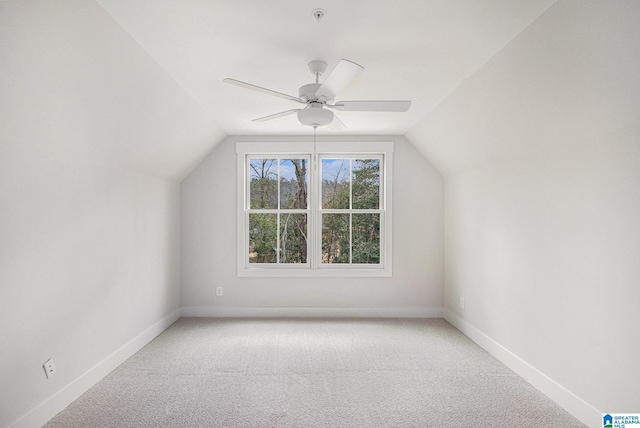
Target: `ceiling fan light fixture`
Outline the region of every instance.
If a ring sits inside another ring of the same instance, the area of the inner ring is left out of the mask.
[[[325,126],[331,123],[334,117],[334,113],[330,110],[319,107],[310,106],[309,108],[303,109],[297,112],[298,120],[302,125],[316,127],[321,126]]]

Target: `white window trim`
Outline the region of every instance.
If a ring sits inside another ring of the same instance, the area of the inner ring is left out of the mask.
[[[392,277],[392,218],[393,196],[392,187],[394,142],[371,142],[288,142],[236,142],[237,166],[237,277]],[[319,266],[316,260],[312,258],[312,247],[319,240],[320,228],[316,217],[320,215],[318,208],[320,202],[318,188],[321,179],[317,171],[317,154],[326,154],[356,157],[360,155],[383,155],[384,159],[381,177],[383,184],[383,193],[381,201],[383,212],[381,216],[381,265],[363,265],[362,264]],[[262,155],[268,156],[305,155],[311,154],[309,177],[309,195],[315,195],[310,198],[310,219],[309,224],[318,226],[310,229],[310,259],[304,267],[292,265],[251,266],[248,262],[248,239],[245,206],[248,191],[245,180],[246,172],[246,155]]]

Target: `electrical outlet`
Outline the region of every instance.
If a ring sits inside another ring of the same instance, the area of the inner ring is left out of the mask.
[[[57,368],[56,370],[55,362],[53,358],[51,358],[43,364],[43,367],[45,371],[47,378],[51,378],[56,372]]]
[[[223,288],[224,287],[216,287],[216,296],[220,297],[223,296],[224,291]]]
[[[464,297],[460,297],[460,300],[459,304],[461,309],[465,309],[465,301]]]

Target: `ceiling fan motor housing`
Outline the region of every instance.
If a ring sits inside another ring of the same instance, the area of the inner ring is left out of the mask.
[[[321,126],[325,126],[329,124],[333,121],[334,113],[330,110],[322,108],[321,104],[316,105],[312,104],[307,108],[301,110],[297,112],[298,119],[301,124],[307,126],[317,127]]]
[[[317,83],[310,83],[303,86],[299,88],[299,98],[306,102],[312,101],[316,101],[318,99],[316,95],[317,90],[320,88],[321,84]]]

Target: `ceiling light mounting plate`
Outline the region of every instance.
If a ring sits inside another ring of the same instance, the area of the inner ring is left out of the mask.
[[[315,60],[310,62],[309,61],[308,67],[312,74],[320,73],[321,74],[325,72],[327,68],[327,63],[323,61],[319,60]]]

